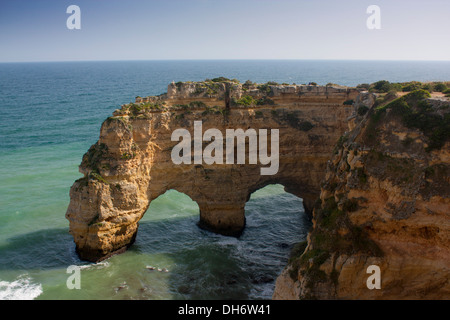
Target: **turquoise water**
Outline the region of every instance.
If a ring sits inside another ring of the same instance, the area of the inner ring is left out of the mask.
[[[392,81],[427,80],[450,80],[450,62],[417,62],[261,61],[143,61],[139,62],[100,62],[0,64],[0,179],[0,299],[265,299],[271,297],[276,277],[286,264],[291,246],[305,239],[310,223],[302,209],[301,199],[284,192],[282,186],[274,185],[255,192],[246,207],[247,227],[239,239],[221,236],[200,229],[196,226],[199,216],[197,205],[187,196],[171,190],[154,201],[141,221],[136,242],[129,251],[98,264],[89,264],[78,259],[72,239],[68,232],[68,222],[64,217],[69,201],[69,188],[79,176],[78,166],[84,153],[97,140],[101,123],[120,105],[134,100],[135,96],[155,95],[164,92],[171,81],[198,80],[220,76],[260,82],[270,81],[304,83],[314,81],[320,84],[331,82],[347,85],[352,85],[384,79]],[[67,276],[66,270],[69,265],[81,265],[81,290],[69,290],[66,285]],[[147,266],[169,270],[169,272],[150,271]]]

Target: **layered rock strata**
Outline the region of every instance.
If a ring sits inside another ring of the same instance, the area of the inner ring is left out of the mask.
[[[273,299],[450,299],[450,105],[449,101],[428,99],[429,93],[419,90],[394,100],[375,105],[375,95],[365,92],[358,96],[354,105],[354,112],[349,122],[351,131],[342,136],[328,165],[319,200],[314,207],[313,227],[306,241],[297,245],[293,251],[289,264],[277,280]],[[371,287],[371,266],[379,267],[380,289]]]
[[[306,211],[311,212],[314,203],[320,193],[320,183],[325,176],[326,163],[330,159],[337,140],[347,129],[347,119],[353,110],[348,101],[355,99],[359,93],[356,89],[337,87],[244,84],[230,81],[170,83],[167,93],[152,97],[137,97],[135,103],[124,105],[102,124],[99,139],[83,157],[79,170],[84,176],[74,183],[70,191],[70,202],[66,215],[80,258],[91,261],[99,261],[124,250],[134,242],[138,228],[138,223],[153,200],[168,190],[173,189],[186,194],[199,205],[200,213],[199,226],[226,235],[239,235],[245,225],[245,204],[253,192],[269,184],[279,183],[285,186],[286,190],[302,198]],[[261,175],[261,164],[193,164],[174,164],[171,157],[171,151],[178,142],[171,139],[173,131],[180,128],[187,129],[193,138],[194,121],[202,121],[202,132],[214,128],[225,134],[227,129],[279,130],[279,169],[275,175]]]

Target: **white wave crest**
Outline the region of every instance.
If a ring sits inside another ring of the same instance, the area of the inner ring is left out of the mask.
[[[19,277],[18,276],[17,280],[11,282],[5,281],[0,281],[0,300],[32,300],[39,296],[43,292],[41,284],[37,283],[32,283],[31,279],[27,275],[23,275]]]
[[[109,262],[105,260],[105,261],[100,262],[96,263],[86,264],[88,265],[82,265],[78,266],[81,270],[88,269],[101,269],[109,267]]]

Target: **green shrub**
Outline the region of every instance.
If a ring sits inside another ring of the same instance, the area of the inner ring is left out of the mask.
[[[307,131],[311,130],[314,126],[313,124],[308,121],[304,120],[298,118],[298,116],[296,112],[290,112],[284,115],[285,119],[291,127],[299,129],[306,132]]]
[[[361,84],[357,85],[357,87],[355,88],[369,90],[370,86],[370,84],[365,83]]]
[[[372,109],[373,111],[370,115],[369,121],[364,132],[364,139],[365,143],[376,143],[377,139],[376,141],[378,130],[378,125],[382,117],[386,112],[386,110],[383,106],[383,108],[378,107],[374,109]]]
[[[263,93],[269,95],[269,96],[272,95],[272,90],[270,86],[271,85],[265,84],[261,84],[263,85],[258,85],[258,89]]]
[[[367,112],[370,109],[366,106],[365,105],[358,107],[357,112],[359,116],[364,116]]]
[[[275,105],[275,103],[272,99],[265,97],[263,98],[261,98],[256,101],[256,104],[259,105]]]
[[[386,80],[382,80],[375,82],[372,86],[376,91],[381,92],[386,92],[389,90],[384,91],[390,84],[390,82]]]
[[[305,250],[307,246],[307,241],[302,241],[302,242],[295,244],[291,250],[290,256],[289,261],[290,259],[290,262],[295,259],[300,257],[303,253]]]
[[[207,107],[205,103],[201,101],[194,101],[190,102],[188,106],[192,108],[198,107],[199,108],[203,108]]]
[[[412,81],[414,82],[409,82],[404,84],[402,88],[402,91],[405,92],[409,92],[422,89],[423,86],[421,82]]]
[[[400,84],[396,83],[390,83],[389,81],[385,80],[380,80],[382,81],[378,81],[372,84],[373,91],[378,92],[385,93],[391,91],[400,91],[402,90],[402,86]]]
[[[89,176],[91,178],[93,178],[103,183],[108,184],[108,183],[98,172],[94,171],[92,171]]]
[[[348,216],[347,212],[358,210],[358,200],[354,199],[344,201],[343,210],[339,210],[334,197],[326,199],[324,205],[316,211],[316,228],[310,235],[312,247],[317,251],[316,255],[320,255],[324,252],[329,253],[341,253],[351,254],[359,251],[364,252],[368,252],[377,256],[382,255],[382,251],[377,248],[377,245],[370,240],[362,229],[352,224]],[[349,232],[344,235],[340,234],[338,230],[345,227]],[[325,262],[321,258],[320,262]]]
[[[134,153],[125,152],[121,155],[121,159],[124,160],[128,160],[134,158],[136,154],[133,152]]]
[[[252,81],[248,80],[247,80],[242,86],[244,90],[246,90],[250,88],[250,87],[254,85],[254,83]]]
[[[443,92],[447,90],[447,86],[443,83],[437,83],[436,85],[435,83],[434,90],[438,92]]]
[[[384,104],[384,101],[385,103],[384,97],[379,97],[377,98],[376,99],[374,105],[374,107],[378,107]]]
[[[391,90],[385,95],[384,100],[385,101],[391,100],[397,98],[397,91],[393,90]]]
[[[353,105],[354,101],[355,100],[350,100],[352,99],[348,100],[347,100],[343,102],[343,105]]]
[[[225,77],[221,76],[221,77],[214,78],[210,81],[215,82],[226,82],[231,81],[231,80]]]
[[[402,87],[401,84],[397,83],[392,83],[390,86],[389,90],[388,91],[388,92],[391,91],[397,92],[402,91]]]
[[[102,143],[96,143],[89,148],[88,152],[86,152],[83,156],[82,161],[82,165],[92,170],[92,172],[98,172],[98,167],[102,160],[103,160],[108,157],[107,156],[108,152],[108,148],[106,144]]]
[[[414,105],[423,100],[427,98],[431,97],[431,95],[428,91],[421,89],[420,90],[416,90],[402,97],[408,102]]]
[[[246,95],[241,98],[237,100],[236,99],[236,104],[246,106],[256,105],[256,101],[252,96]]]
[[[311,130],[314,126],[313,124],[308,121],[302,121],[298,124],[298,128],[301,130],[306,132],[307,131]]]
[[[339,150],[343,147],[344,143],[347,142],[348,138],[348,135],[345,134],[341,136],[338,140],[335,146],[334,150],[334,154],[337,154]]]
[[[421,89],[412,92],[391,102],[384,106],[377,109],[374,115],[379,119],[384,111],[389,109],[391,110],[390,115],[395,116],[399,116],[406,127],[411,128],[415,128],[421,130],[425,136],[429,138],[428,146],[426,150],[429,151],[436,149],[440,149],[450,137],[450,114],[446,114],[442,116],[434,112],[430,105],[426,102],[426,98],[430,97],[430,92]],[[367,125],[370,126],[376,126],[376,121]]]

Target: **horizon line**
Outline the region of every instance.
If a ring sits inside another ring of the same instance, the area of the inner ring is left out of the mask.
[[[315,59],[311,58],[297,59],[282,59],[284,58],[276,59],[247,59],[243,58],[219,59],[220,58],[214,59],[210,58],[204,59],[197,59],[107,59],[103,60],[99,59],[73,60],[47,60],[25,61],[0,61],[0,64],[17,63],[50,63],[73,62],[129,62],[162,61],[228,61],[344,61],[360,61],[383,62],[450,62],[450,60],[442,60],[410,59],[344,59]]]

